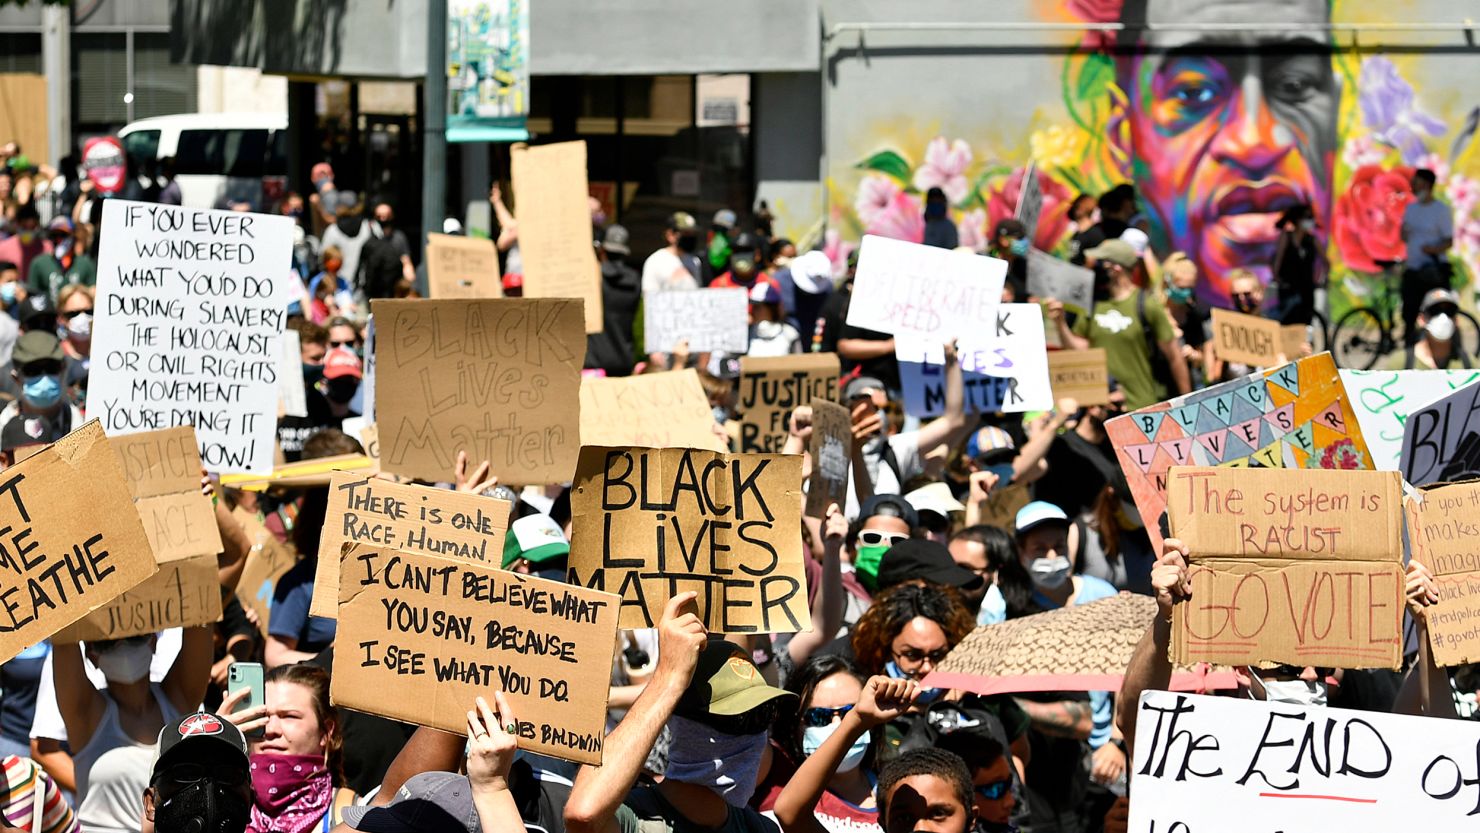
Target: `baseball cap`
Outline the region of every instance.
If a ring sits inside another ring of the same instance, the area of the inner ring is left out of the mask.
[[[343,347],[337,347],[329,350],[325,357],[323,375],[324,379],[332,379],[344,377],[362,378],[362,367],[360,359],[353,351]]]
[[[1143,256],[1149,246],[1149,237],[1145,232],[1138,228],[1131,227],[1126,229],[1121,235],[1119,239],[1124,242],[1130,245],[1133,250],[1138,257]]]
[[[406,781],[389,804],[379,807],[349,806],[342,809],[342,821],[351,828],[369,833],[423,833],[461,830],[470,833],[480,833],[481,828],[468,779],[464,776],[449,772],[432,771],[417,774]]]
[[[767,281],[757,281],[751,288],[749,292],[749,301],[753,303],[780,304],[782,300],[779,289],[773,284]]]
[[[933,584],[943,585],[965,590],[978,589],[984,581],[981,576],[956,564],[946,547],[936,542],[923,539],[909,539],[897,543],[884,553],[879,565],[876,582],[879,591],[916,579],[922,579]]]
[[[444,219],[442,228],[444,234],[451,235],[463,235],[465,230],[461,222],[457,218],[449,217]]]
[[[1009,236],[1019,238],[1026,237],[1027,233],[1025,225],[1020,221],[1014,218],[1009,217],[1001,220],[996,224],[993,237]]]
[[[626,228],[618,224],[611,224],[605,229],[601,246],[605,251],[623,255],[630,255],[629,245],[630,235]]]
[[[507,569],[520,557],[537,565],[560,557],[569,556],[570,547],[560,526],[548,514],[536,513],[519,518],[510,525],[506,541],[502,566]]]
[[[60,362],[66,360],[56,334],[42,330],[30,330],[19,337],[12,352],[12,367],[19,370],[29,363],[48,359]]]
[[[30,294],[20,305],[18,321],[23,327],[34,318],[42,316],[55,316],[57,311],[55,306],[50,299],[47,293]]]
[[[1434,288],[1425,294],[1419,309],[1426,312],[1433,306],[1447,304],[1457,308],[1459,304],[1459,296],[1451,290],[1442,288]]]
[[[998,426],[986,426],[970,435],[965,449],[967,456],[980,461],[984,458],[995,460],[1003,456],[1009,460],[1016,456],[1015,442],[1008,432]],[[996,452],[1010,452],[1005,454],[1000,454]]]
[[[183,761],[209,760],[213,763],[223,762],[228,763],[239,762],[244,771],[249,769],[248,749],[246,739],[238,728],[225,718],[209,712],[200,711],[180,717],[162,727],[157,742],[157,757],[152,770],[151,779],[157,778],[164,769]]]
[[[677,704],[675,714],[702,722],[711,717],[735,717],[782,698],[796,698],[794,694],[769,685],[744,650],[733,643],[723,640],[710,640],[701,653],[692,680]]]
[[[74,231],[74,226],[72,220],[65,216],[57,216],[50,221],[47,227],[48,231],[63,231],[70,233]]]
[[[61,440],[68,432],[54,421],[43,416],[29,416],[22,414],[17,414],[0,429],[0,450],[10,451],[31,446],[42,446]]]
[[[1032,501],[1019,510],[1015,518],[1015,527],[1017,534],[1021,535],[1042,524],[1052,522],[1068,524],[1069,520],[1067,515],[1060,507],[1045,501]]]
[[[902,496],[895,494],[876,494],[863,502],[860,507],[858,518],[860,522],[877,515],[885,515],[902,518],[911,529],[919,526],[918,514],[912,505]]]
[[[847,403],[867,390],[886,390],[885,384],[879,379],[871,376],[858,376],[847,382],[843,394],[843,402]]]
[[[714,214],[712,220],[712,225],[728,228],[733,226],[737,220],[736,214],[733,210],[727,209],[721,209]]]
[[[1117,239],[1107,240],[1084,252],[1086,259],[1103,260],[1128,268],[1134,266],[1139,258],[1131,244],[1123,240]]]
[[[917,512],[930,511],[945,517],[951,512],[964,511],[966,507],[954,497],[948,485],[942,482],[933,482],[907,493],[904,497]]]
[[[675,212],[669,217],[667,226],[669,230],[680,232],[691,232],[697,230],[697,222],[693,216],[685,212]]]

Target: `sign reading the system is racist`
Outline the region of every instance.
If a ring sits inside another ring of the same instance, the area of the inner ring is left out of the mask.
[[[1036,304],[999,304],[989,319],[979,322],[972,335],[959,338],[958,351],[963,373],[966,412],[979,413],[1015,413],[1050,409],[1053,405],[1041,308]],[[931,418],[945,413],[944,345],[915,335],[896,335],[895,341],[906,414]]]
[[[741,357],[738,399],[741,422],[739,450],[745,453],[781,453],[788,434],[788,419],[795,408],[817,399],[836,401],[838,396],[840,367],[838,357],[831,353],[810,353],[781,357]]]
[[[699,615],[712,631],[725,633],[794,632],[811,628],[801,548],[800,455],[716,454],[699,450],[584,447],[572,494],[573,535],[569,565],[569,582],[621,595],[621,625],[626,628],[654,627],[670,597],[689,590],[697,591]]]
[[[290,299],[292,219],[284,217],[112,200],[104,201],[88,404],[110,436],[193,424],[206,467],[215,472],[268,473],[272,471],[284,324]]]

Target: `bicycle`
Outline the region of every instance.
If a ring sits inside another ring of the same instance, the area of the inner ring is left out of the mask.
[[[1401,326],[1401,295],[1402,261],[1378,261],[1384,268],[1380,290],[1371,304],[1354,308],[1341,317],[1331,335],[1329,346],[1338,367],[1359,370],[1370,370],[1384,357],[1397,349],[1404,349],[1402,338],[1394,336],[1394,331]],[[1463,310],[1458,310],[1455,315],[1456,332],[1454,340],[1462,354],[1475,359],[1480,349],[1480,324],[1475,317]]]

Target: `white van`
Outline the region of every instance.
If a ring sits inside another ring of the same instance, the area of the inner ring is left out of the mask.
[[[156,170],[152,163],[173,156],[176,177],[185,207],[222,208],[230,201],[248,201],[259,211],[270,211],[286,190],[288,167],[287,113],[215,113],[162,116],[137,121],[122,129],[118,135],[136,170]]]

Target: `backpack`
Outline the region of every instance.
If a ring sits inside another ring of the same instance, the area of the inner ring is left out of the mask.
[[[1148,359],[1152,376],[1156,382],[1162,386],[1168,395],[1174,395],[1177,389],[1169,361],[1156,341],[1146,313],[1146,300],[1148,293],[1143,289],[1138,289],[1136,304],[1138,322],[1142,329],[1148,353]]]
[[[400,254],[390,240],[372,235],[364,244],[361,252],[357,279],[358,287],[363,293],[366,299],[385,298],[392,297],[396,283],[403,277],[403,269]]]

